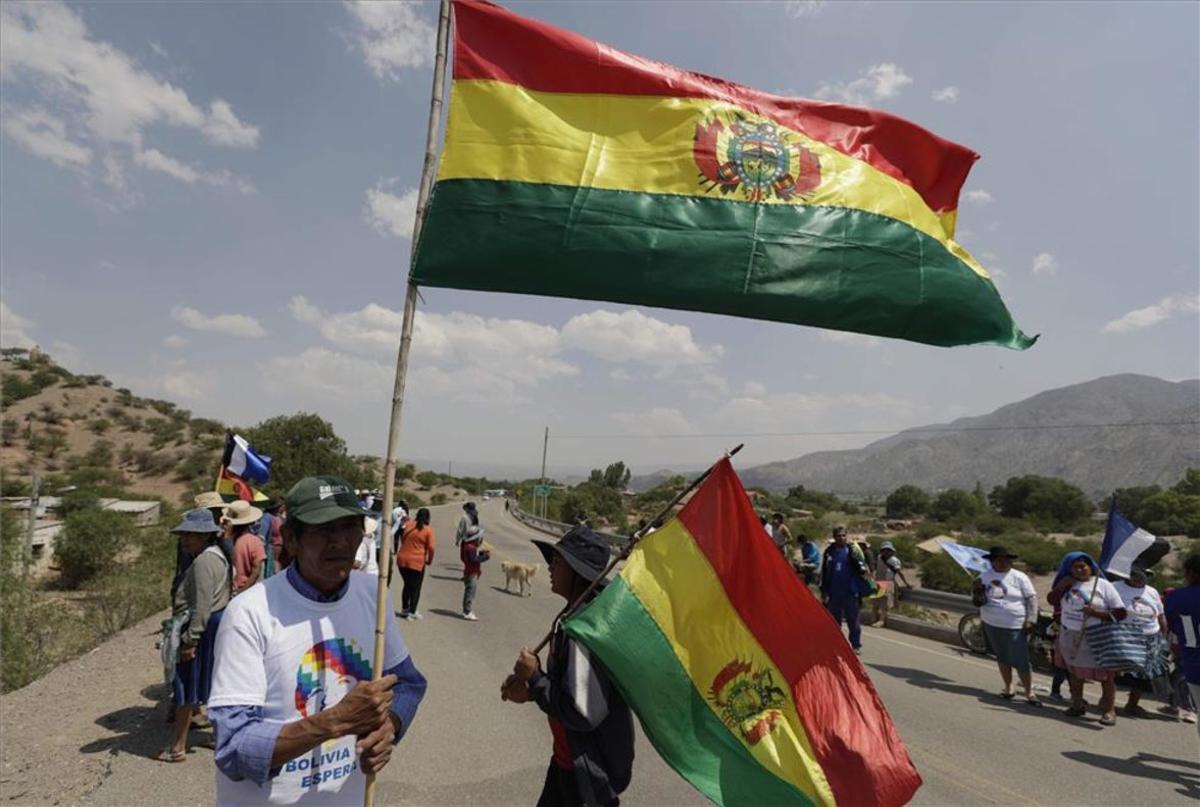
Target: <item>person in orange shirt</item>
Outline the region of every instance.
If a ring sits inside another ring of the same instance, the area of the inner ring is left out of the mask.
[[[422,618],[418,606],[426,565],[432,563],[435,551],[435,534],[430,522],[430,511],[426,508],[420,508],[416,514],[415,520],[406,525],[396,560],[403,581],[400,618],[418,620]]]

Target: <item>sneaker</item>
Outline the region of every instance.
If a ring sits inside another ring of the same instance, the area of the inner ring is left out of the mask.
[[[860,647],[856,647],[852,649],[856,656],[861,656],[862,652],[862,648]]]
[[[463,614],[463,619],[470,621],[478,621],[477,615],[473,612],[468,612]]]
[[[1181,711],[1181,717],[1182,721],[1186,723],[1193,724],[1197,723],[1197,713],[1190,711]]]
[[[398,612],[398,617],[401,619],[406,619],[406,620],[410,618],[410,613],[406,611]]]
[[[409,615],[409,619],[415,620],[419,620],[423,619],[423,615],[418,611],[414,611]]]
[[[1050,692],[1047,697],[1050,700],[1061,703],[1066,701],[1064,696],[1059,692]]]

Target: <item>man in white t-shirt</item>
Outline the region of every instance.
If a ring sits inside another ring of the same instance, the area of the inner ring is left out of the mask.
[[[216,639],[214,678],[208,705],[217,740],[217,805],[284,804],[357,804],[363,801],[366,773],[379,772],[388,762],[394,745],[409,727],[426,689],[426,680],[413,664],[388,601],[382,678],[372,682],[371,655],[373,651],[377,578],[351,570],[363,535],[365,514],[356,501],[353,488],[339,477],[323,476],[303,479],[288,492],[283,538],[293,561],[285,570],[242,594],[227,609]]]
[[[378,575],[379,571],[377,555],[377,534],[379,527],[379,523],[375,518],[367,517],[364,521],[364,532],[362,541],[357,552],[353,569],[372,575]]]

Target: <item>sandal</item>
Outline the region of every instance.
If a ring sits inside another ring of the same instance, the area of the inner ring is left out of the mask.
[[[1086,709],[1082,706],[1072,706],[1063,711],[1063,715],[1070,717],[1081,717],[1086,713]]]
[[[1115,713],[1110,712],[1103,715],[1099,721],[1100,725],[1105,726],[1114,726],[1116,722],[1116,718]]]
[[[1150,712],[1139,705],[1133,706],[1125,706],[1122,710],[1127,717],[1136,718],[1145,718],[1150,716]]]
[[[1043,704],[1039,699],[1033,696],[1027,696],[1025,700],[1026,705],[1037,708],[1041,708]]]
[[[186,751],[177,751],[168,745],[160,754],[158,760],[169,763],[179,763],[185,761],[186,757]]]
[[[999,698],[1006,700],[1012,700],[1015,696],[1015,692],[1003,692],[999,693]]]

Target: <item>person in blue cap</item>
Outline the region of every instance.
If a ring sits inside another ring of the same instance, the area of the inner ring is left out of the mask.
[[[175,650],[177,660],[174,679],[172,683],[175,706],[174,735],[171,743],[162,753],[161,758],[168,762],[181,762],[186,758],[188,734],[192,717],[208,699],[213,675],[215,638],[225,609],[232,597],[232,562],[221,539],[222,532],[206,509],[198,508],[185,513],[181,521],[172,531],[177,537],[180,551],[190,559],[179,585],[173,589],[173,619],[179,624],[178,643],[169,645],[168,650]]]

